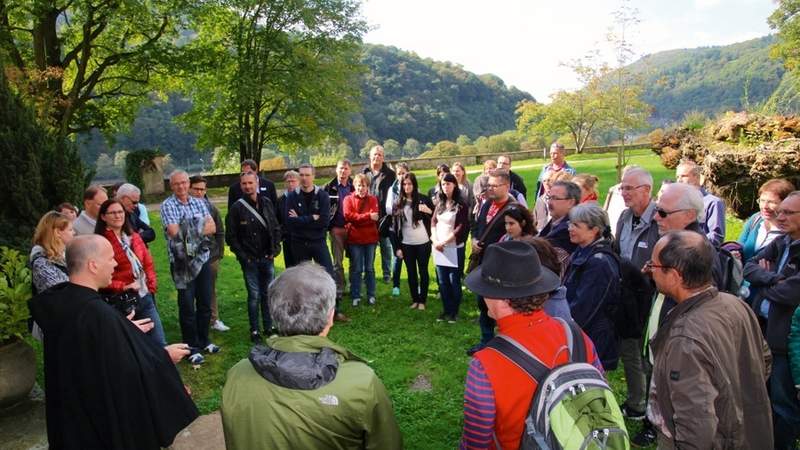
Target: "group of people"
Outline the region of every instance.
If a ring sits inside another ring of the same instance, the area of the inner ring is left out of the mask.
[[[335,178],[323,186],[315,184],[315,168],[308,163],[284,174],[286,189],[280,197],[273,183],[258,175],[255,161],[244,161],[238,182],[230,186],[226,220],[206,196],[206,180],[178,170],[170,175],[171,194],[160,207],[178,305],[182,343],[167,345],[156,304],[157,281],[147,244],[155,238],[137,188],[124,183],[111,195],[96,185],[87,189],[81,213],[67,203],[42,217],[34,237],[31,264],[36,296],[31,303],[35,331],[45,342],[48,437],[66,447],[152,448],[166,445],[198,414],[173,365],[184,358],[196,366],[221,349],[210,340],[209,329],[228,330],[217,313],[214,283],[226,242],[240,264],[247,296],[252,353],[229,371],[220,406],[228,448],[402,448],[402,441],[385,387],[364,361],[326,337],[335,321],[349,322],[342,305],[347,292],[352,307],[377,304],[375,259],[379,249],[383,281],[399,296],[402,265],[406,267],[411,310],[426,310],[432,258],[443,307],[438,322],[458,321],[463,283],[478,299],[480,340],[466,351],[472,358],[465,380],[463,448],[518,448],[538,381],[498,350],[498,339],[510,341],[550,369],[571,361],[574,344],[600,374],[616,369],[622,359],[627,388],[621,414],[644,424],[632,443],[672,448],[792,448],[800,433],[800,311],[800,295],[800,194],[788,180],[768,180],[759,191],[759,210],[745,224],[738,246],[725,241],[725,203],[701,187],[702,168],[692,161],[681,161],[674,183],[663,183],[656,197],[652,174],[639,166],[628,166],[614,192],[626,204],[613,229],[607,211],[598,204],[598,176],[577,173],[566,161],[565,147],[556,142],[531,191],[505,155],[484,164],[484,170],[471,183],[462,164],[437,166],[437,184],[425,195],[406,163],[386,164],[381,146],[371,148],[368,165],[353,177],[350,161],[338,161]],[[115,417],[96,418],[81,402],[107,401],[128,385],[93,387],[107,368],[129,370],[128,376],[159,370],[164,379],[142,377],[123,395],[159,396],[171,415],[145,414],[142,436],[132,437],[130,424],[114,424]],[[100,336],[118,336],[126,348],[108,360],[93,361],[78,380],[69,368],[110,344]],[[728,266],[741,268],[745,282],[732,290]],[[287,270],[275,278],[273,261],[282,253]],[[75,337],[96,320],[105,321],[94,333]],[[561,324],[576,324],[583,340]],[[75,396],[58,391],[74,383]],[[349,274],[345,278],[344,259],[349,258]]]

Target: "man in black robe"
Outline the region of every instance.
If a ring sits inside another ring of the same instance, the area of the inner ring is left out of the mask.
[[[103,301],[97,290],[108,285],[116,263],[111,244],[98,234],[76,237],[67,248],[66,257],[70,281],[55,286],[32,299],[30,305],[33,316],[44,332],[45,389],[48,440],[51,449],[156,449],[169,446],[177,434],[198,416],[198,411],[187,393],[174,364],[189,352],[186,344],[174,344],[162,349],[141,331],[151,325],[143,321],[133,322]]]

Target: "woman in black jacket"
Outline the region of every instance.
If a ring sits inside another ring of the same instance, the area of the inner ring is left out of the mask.
[[[407,173],[401,180],[401,194],[394,206],[393,213],[394,224],[393,243],[397,257],[405,261],[408,277],[408,282],[412,300],[411,308],[424,310],[429,286],[428,264],[431,256],[431,218],[434,208],[430,199],[426,196],[419,193],[416,176],[412,173]]]

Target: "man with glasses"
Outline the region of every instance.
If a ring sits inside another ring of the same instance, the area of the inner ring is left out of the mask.
[[[661,236],[673,231],[688,231],[697,233],[706,239],[704,230],[699,222],[703,219],[704,208],[701,191],[690,185],[681,183],[671,183],[663,185],[655,207],[653,219],[656,223]],[[656,295],[652,302],[643,334],[643,359],[642,363],[645,369],[645,377],[649,376],[652,368],[653,360],[650,344],[668,314],[677,304],[676,299],[662,292]],[[649,421],[645,421],[641,432],[632,439],[632,443],[642,446],[651,445],[656,441],[656,430]],[[713,254],[711,268],[714,286],[720,287],[721,269],[717,252],[712,244],[711,249]]]
[[[507,155],[502,155],[497,158],[497,169],[505,170],[509,172],[510,185],[510,189],[520,194],[525,200],[527,197],[527,189],[521,176],[511,170],[511,158]]]
[[[508,171],[499,169],[495,169],[489,173],[487,185],[486,198],[479,210],[471,231],[472,235],[472,253],[469,266],[473,269],[482,262],[483,252],[488,246],[497,242],[505,233],[505,216],[510,208],[519,207],[515,199],[509,194],[510,182]],[[471,356],[476,352],[484,348],[494,336],[495,321],[488,314],[488,310],[483,297],[476,295],[477,301],[480,313],[479,320],[481,335],[481,341],[467,350],[467,354]]]
[[[210,259],[209,260],[211,272],[211,328],[217,331],[224,332],[230,329],[219,317],[218,308],[218,302],[216,290],[216,284],[221,260],[224,255],[225,243],[225,228],[219,210],[207,197],[207,181],[202,175],[197,175],[190,178],[190,195],[203,201],[206,205],[215,223],[216,229],[212,242]]]
[[[755,312],[765,325],[764,331],[768,345],[773,355],[772,370],[769,381],[770,397],[772,402],[773,422],[776,449],[795,448],[794,443],[800,436],[800,401],[798,401],[798,390],[790,372],[788,354],[788,337],[793,314],[800,301],[800,191],[792,191],[781,203],[776,211],[778,228],[786,234],[775,239],[747,262],[744,268],[745,279],[750,282],[751,289],[758,289],[756,300],[753,305]]]
[[[571,242],[569,235],[569,213],[572,208],[580,203],[581,193],[580,187],[574,183],[567,181],[556,181],[552,185],[548,194],[544,197],[548,204],[548,208],[550,215],[550,219],[542,230],[540,231],[539,236],[547,239],[551,244],[564,250],[570,254],[577,248],[577,245]]]
[[[190,185],[188,173],[182,170],[176,170],[168,177],[173,194],[161,203],[161,217],[166,239],[172,277],[178,294],[179,320],[183,342],[190,346],[190,353],[188,360],[193,366],[198,366],[205,361],[201,351],[211,354],[219,352],[220,348],[209,340],[211,291],[211,283],[210,254],[211,238],[216,232],[216,227],[205,202],[188,194]]]
[[[654,393],[650,398],[648,415],[658,434],[658,448],[702,448],[771,449],[773,441],[770,426],[770,403],[765,385],[771,358],[755,316],[748,306],[735,296],[718,291],[713,282],[712,269],[716,255],[713,245],[703,234],[687,231],[670,231],[655,244],[651,262],[646,266],[659,292],[675,301],[676,305],[663,320],[651,342],[654,359],[651,388]],[[796,403],[795,392],[790,380],[791,400]],[[793,440],[787,445],[774,448],[793,448]],[[777,365],[773,361],[773,375]]]
[[[624,171],[622,179],[618,189],[626,207],[621,214],[616,226],[614,247],[620,257],[621,265],[627,264],[640,270],[650,258],[655,244],[659,238],[658,224],[654,219],[656,204],[651,197],[653,182],[652,175],[646,170],[638,166],[627,166]],[[642,420],[645,416],[647,393],[647,375],[649,371],[642,358],[644,317],[649,309],[653,294],[652,289],[644,289],[633,299],[622,299],[621,304],[637,309],[633,315],[641,318],[641,323],[631,324],[627,333],[621,336],[620,356],[623,362],[627,387],[627,399],[621,407],[624,416],[634,420]],[[644,280],[644,276],[639,272],[640,282],[636,285],[645,286],[651,285],[650,280]],[[636,271],[631,271],[632,276],[637,276]]]
[[[126,218],[133,230],[137,232],[145,243],[152,242],[155,238],[155,231],[143,218],[140,207],[142,204],[140,201],[141,192],[139,188],[132,184],[128,183],[123,183],[117,190],[115,196],[116,200],[120,202],[126,212]]]

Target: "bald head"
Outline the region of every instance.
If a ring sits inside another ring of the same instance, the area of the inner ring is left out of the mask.
[[[115,260],[112,246],[105,237],[98,235],[82,235],[73,239],[66,248],[66,261],[68,273],[73,283],[85,286],[96,290],[108,286],[111,281],[111,277],[117,264]]]

